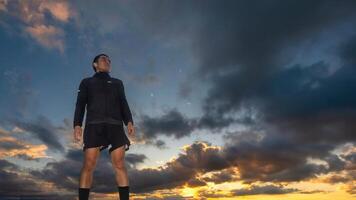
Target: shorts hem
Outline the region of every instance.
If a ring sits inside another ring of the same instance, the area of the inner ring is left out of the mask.
[[[118,148],[123,147],[121,146],[126,145],[125,150],[126,151],[128,151],[130,147],[131,144],[129,143],[123,143],[125,144],[116,145],[112,145],[109,150],[109,154],[111,154],[111,152]]]
[[[109,145],[107,143],[106,145],[102,145],[90,146],[84,146],[82,150],[85,151],[85,149],[90,148],[94,148],[101,147],[99,148],[100,152],[105,149],[108,148]]]

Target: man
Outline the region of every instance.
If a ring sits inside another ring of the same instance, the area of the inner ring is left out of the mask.
[[[125,133],[123,123],[127,126],[128,132],[133,137],[135,132],[131,111],[127,102],[123,83],[120,79],[114,78],[110,76],[111,64],[110,58],[105,54],[98,54],[94,59],[92,64],[95,74],[91,77],[87,77],[81,80],[79,86],[73,123],[74,131],[74,141],[79,142],[82,136],[82,125],[85,109],[87,111],[83,136],[83,142],[84,160],[80,175],[80,182],[78,190],[79,200],[88,200],[90,189],[92,185],[92,180],[93,174],[99,154],[110,145],[109,152],[115,173],[115,177],[119,194],[120,200],[129,200],[129,184],[127,172],[124,161],[125,151],[129,150],[130,142]]]

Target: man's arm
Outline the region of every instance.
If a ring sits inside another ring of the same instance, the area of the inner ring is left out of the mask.
[[[77,97],[75,110],[73,124],[73,128],[76,126],[82,126],[83,119],[87,102],[87,86],[85,80],[86,79],[82,79],[79,86],[78,93]]]
[[[121,105],[122,109],[121,110],[123,118],[124,124],[127,126],[129,122],[131,122],[133,126],[134,122],[133,124],[132,114],[129,107],[126,97],[125,92],[124,85],[122,81],[120,81],[121,88],[122,92],[121,99]]]

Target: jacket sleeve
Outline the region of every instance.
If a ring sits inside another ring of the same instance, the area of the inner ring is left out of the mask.
[[[80,83],[77,95],[77,97],[75,109],[73,124],[73,128],[78,125],[81,126],[82,126],[83,119],[87,102],[87,92],[88,94],[86,83],[84,78]]]
[[[131,112],[127,101],[125,92],[124,85],[122,81],[120,81],[121,90],[121,94],[122,94],[120,99],[121,109],[123,120],[125,125],[127,126],[130,121],[134,124],[132,117],[132,113]]]

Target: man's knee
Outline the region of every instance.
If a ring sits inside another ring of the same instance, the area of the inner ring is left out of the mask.
[[[86,171],[94,171],[96,164],[96,160],[94,159],[86,159],[84,163],[83,169]]]
[[[112,163],[114,168],[117,170],[125,170],[125,166],[124,159],[115,159],[117,160],[113,161],[113,163]]]

